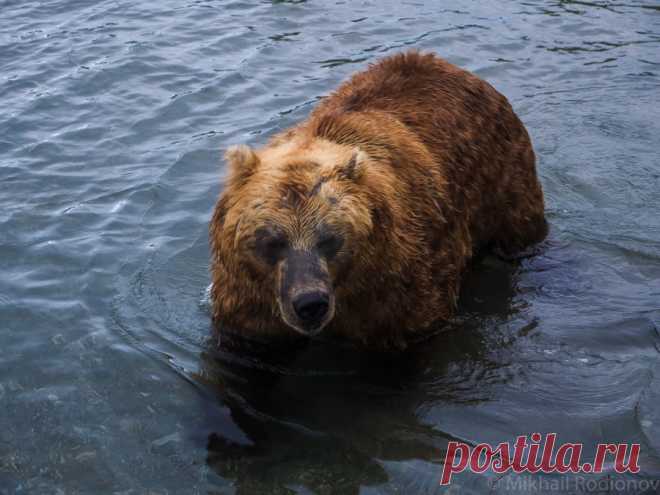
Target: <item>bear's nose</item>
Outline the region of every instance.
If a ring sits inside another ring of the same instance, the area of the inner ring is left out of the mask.
[[[327,293],[316,291],[301,294],[293,300],[293,307],[298,317],[307,324],[320,323],[321,321],[327,313],[329,308],[329,297]]]

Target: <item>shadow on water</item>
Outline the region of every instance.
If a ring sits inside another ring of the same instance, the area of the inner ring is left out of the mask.
[[[357,494],[361,487],[388,483],[389,476],[383,465],[389,461],[425,461],[436,465],[432,475],[438,475],[448,442],[457,438],[420,418],[420,413],[437,401],[460,404],[488,401],[487,388],[479,385],[497,375],[497,362],[490,358],[498,336],[484,334],[493,331],[493,323],[508,319],[516,310],[516,266],[498,260],[484,259],[466,276],[458,319],[434,337],[403,353],[391,354],[373,353],[322,343],[297,343],[286,348],[274,348],[233,338],[209,347],[203,352],[201,370],[196,379],[231,411],[231,418],[246,436],[238,439],[234,431],[223,432],[224,424],[216,424],[208,417],[207,464],[223,478],[233,480],[241,493],[290,493],[291,486],[303,486],[317,493]],[[494,379],[506,380],[504,375]]]

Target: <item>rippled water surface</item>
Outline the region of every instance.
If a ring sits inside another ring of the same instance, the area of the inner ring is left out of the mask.
[[[100,493],[329,494],[450,493],[437,483],[448,440],[500,443],[534,431],[558,433],[563,441],[583,442],[588,453],[601,441],[640,442],[642,472],[622,479],[660,479],[660,151],[660,6],[650,1],[309,1],[236,2],[211,0],[146,2],[50,0],[0,3],[0,493]],[[235,142],[263,143],[269,135],[305,117],[318,99],[373,59],[410,47],[432,50],[485,78],[508,97],[533,136],[552,232],[537,256],[513,264],[485,257],[468,272],[459,315],[449,329],[406,356],[372,356],[314,345],[294,351],[238,353],[216,348],[209,340],[207,224],[224,175],[220,151]],[[451,493],[487,493],[496,477],[490,473],[456,475]],[[491,493],[510,493],[504,485],[496,484]]]

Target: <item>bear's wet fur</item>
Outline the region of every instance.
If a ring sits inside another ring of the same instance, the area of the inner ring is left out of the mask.
[[[227,150],[228,176],[210,223],[213,316],[219,327],[261,338],[302,334],[352,340],[372,348],[399,348],[431,331],[455,311],[462,271],[481,248],[494,248],[502,255],[512,255],[543,239],[547,233],[542,189],[535,170],[535,157],[528,133],[504,96],[478,77],[431,54],[413,51],[389,56],[354,76],[316,106],[307,120],[279,134],[258,151],[242,145]]]

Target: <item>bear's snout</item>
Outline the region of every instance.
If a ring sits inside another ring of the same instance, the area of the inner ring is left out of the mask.
[[[291,250],[280,264],[279,279],[279,294],[278,301],[282,318],[286,324],[300,333],[310,336],[317,334],[330,322],[334,315],[334,296],[327,267],[317,252]]]
[[[297,315],[307,326],[318,327],[326,315],[329,309],[329,296],[326,292],[315,291],[302,294],[296,297],[293,301],[294,310]]]

